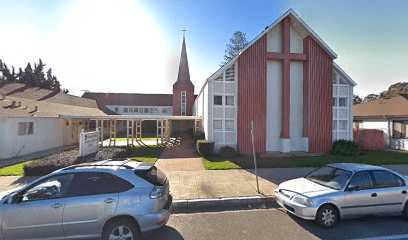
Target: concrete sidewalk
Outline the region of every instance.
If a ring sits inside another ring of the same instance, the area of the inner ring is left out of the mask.
[[[175,200],[207,199],[222,198],[243,197],[261,195],[273,195],[273,192],[277,184],[262,177],[259,177],[259,181],[260,189],[263,194],[257,194],[255,175],[246,170],[205,170],[203,171],[171,171],[166,173],[169,179],[170,185],[170,190]]]

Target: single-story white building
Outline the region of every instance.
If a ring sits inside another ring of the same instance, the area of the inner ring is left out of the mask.
[[[44,152],[73,145],[78,144],[80,131],[90,125],[88,120],[76,120],[64,119],[61,115],[80,116],[104,116],[105,114],[97,108],[96,102],[94,100],[82,98],[49,90],[37,88],[28,88],[24,84],[16,83],[8,83],[0,87],[0,159],[6,159],[24,156],[31,154]]]

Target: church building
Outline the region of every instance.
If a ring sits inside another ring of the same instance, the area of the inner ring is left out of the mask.
[[[314,153],[322,153],[331,151],[332,142],[339,139],[352,139],[352,105],[353,87],[357,84],[333,61],[338,56],[293,10],[289,10],[263,31],[238,55],[208,78],[199,92],[194,104],[194,113],[203,117],[204,132],[209,141],[214,141],[217,148],[227,145],[236,147],[241,153],[248,153],[252,152],[251,131],[251,121],[254,125],[255,151],[260,153],[269,152],[291,152],[298,151]]]

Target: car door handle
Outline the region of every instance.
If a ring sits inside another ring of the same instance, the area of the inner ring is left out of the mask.
[[[373,193],[372,192],[371,197],[377,197],[377,193]]]
[[[113,203],[114,201],[114,199],[112,198],[108,198],[107,200],[106,198],[104,202],[107,204]]]
[[[400,193],[405,194],[407,194],[407,192],[408,191],[404,190]]]
[[[55,203],[51,205],[52,208],[57,209],[62,207],[62,204],[60,203]]]

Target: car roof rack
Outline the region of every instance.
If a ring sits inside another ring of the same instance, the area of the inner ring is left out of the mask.
[[[127,169],[134,169],[130,166],[126,165],[130,160],[129,159],[121,160],[115,160],[109,159],[102,162],[97,162],[85,164],[79,164],[63,168],[63,170],[68,170],[85,167],[123,167]],[[123,162],[120,164],[108,164],[111,162]]]

